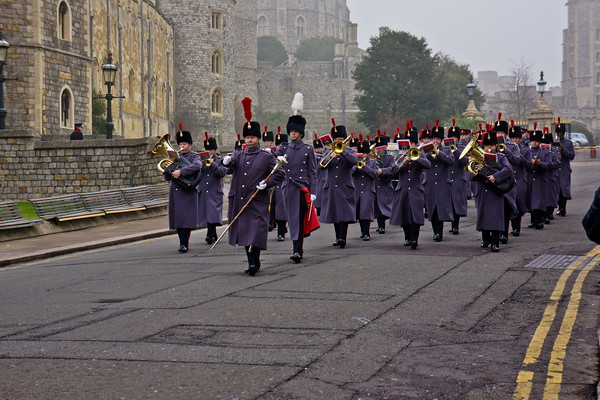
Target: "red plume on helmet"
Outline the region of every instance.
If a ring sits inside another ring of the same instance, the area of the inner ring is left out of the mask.
[[[250,98],[246,97],[241,101],[243,108],[244,112],[244,116],[248,123],[248,128],[250,128],[251,127],[250,122],[252,119],[252,111],[251,107],[252,101]]]
[[[207,131],[205,131],[205,139],[208,140],[209,140],[209,135]]]
[[[331,118],[331,120],[333,127],[334,131],[337,132],[336,123],[335,119],[333,118]]]
[[[356,137],[355,136],[355,133],[353,132],[350,133],[352,138]]]
[[[361,134],[359,134],[359,142],[362,142],[363,140],[363,135]]]
[[[502,118],[502,114],[500,111],[498,114],[498,120],[499,122]]]
[[[537,129],[537,125],[538,125],[536,121],[534,124],[533,131],[535,132]]]
[[[560,117],[558,117],[557,120],[557,124],[560,125],[561,121]]]
[[[281,126],[279,126],[277,127],[278,133],[279,136],[281,132]]]
[[[479,130],[482,131],[483,130],[483,126],[480,122],[478,125],[479,126]]]
[[[412,120],[409,121],[410,125],[410,127],[411,129],[414,125],[414,121]]]
[[[439,123],[440,119],[439,118],[435,118],[437,119],[434,121],[436,121],[434,126],[437,127],[439,126]]]
[[[452,120],[452,126],[455,126],[456,124],[456,120],[454,117]]]
[[[510,122],[510,126],[513,127],[515,126],[515,124],[514,120],[511,119]]]
[[[267,132],[268,131],[268,127],[266,124],[264,127],[264,132]]]
[[[318,138],[317,134],[315,133],[313,135],[314,137],[315,142]]]
[[[182,132],[183,130],[183,124],[181,123],[179,123],[179,132]]]
[[[241,135],[239,134],[237,134],[237,137],[238,141],[241,141]]]
[[[366,135],[367,139],[367,141],[371,142],[370,141],[370,135]]]
[[[377,132],[376,136],[379,137],[381,136],[381,130],[378,129]]]
[[[543,132],[544,134],[548,134],[549,132],[549,128],[547,127],[543,127]]]

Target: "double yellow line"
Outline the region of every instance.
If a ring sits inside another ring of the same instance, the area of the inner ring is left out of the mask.
[[[542,318],[528,347],[523,363],[523,368],[537,363],[549,331],[556,317],[558,306],[565,290],[567,281],[580,266],[587,263],[579,273],[570,294],[570,299],[557,336],[554,343],[548,367],[546,382],[544,389],[543,400],[558,400],[562,382],[562,375],[567,346],[570,340],[580,303],[582,286],[588,274],[600,261],[600,245],[595,248],[584,256],[577,259],[566,269],[560,277],[554,289]],[[534,372],[522,368],[517,377],[517,385],[514,395],[514,400],[529,400],[532,393]]]

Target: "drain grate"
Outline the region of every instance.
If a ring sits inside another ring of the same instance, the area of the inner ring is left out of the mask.
[[[531,261],[524,267],[527,268],[555,269],[565,269],[581,256],[573,255],[542,254]],[[582,269],[582,265],[578,265],[578,269]]]

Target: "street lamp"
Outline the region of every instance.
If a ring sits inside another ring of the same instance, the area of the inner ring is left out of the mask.
[[[547,83],[544,79],[544,74],[542,70],[540,74],[540,79],[537,83],[537,92],[540,93],[540,97],[544,97],[543,96],[546,91],[545,88]]]
[[[104,83],[107,87],[107,93],[105,97],[104,97],[107,101],[107,110],[106,133],[106,139],[112,139],[112,137],[114,126],[112,119],[112,108],[111,101],[115,98],[119,98],[112,95],[111,89],[114,84],[118,67],[113,63],[112,54],[110,51],[108,55],[107,63],[103,64],[101,68],[103,72]]]
[[[3,67],[6,61],[7,53],[8,49],[10,46],[8,42],[4,40],[3,27],[0,26],[0,129],[6,129],[5,120],[7,115],[7,111],[5,107],[4,100],[4,83],[7,79],[3,76]]]
[[[473,78],[471,74],[469,85],[468,83],[467,86],[467,92],[470,100],[472,99],[475,93],[476,85],[473,81]]]

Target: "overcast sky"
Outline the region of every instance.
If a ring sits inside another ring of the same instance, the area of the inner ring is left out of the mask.
[[[387,26],[394,30],[403,30],[426,39],[429,46],[434,52],[442,52],[451,56],[456,62],[469,64],[476,77],[478,71],[495,70],[501,75],[509,75],[513,67],[513,61],[518,62],[522,58],[530,65],[536,82],[539,77],[539,72],[543,69],[548,86],[559,86],[561,79],[562,45],[562,31],[567,27],[567,13],[566,0],[455,0],[347,0],[351,21],[358,24],[359,47],[366,49],[370,46],[369,38],[378,35],[379,26]]]

